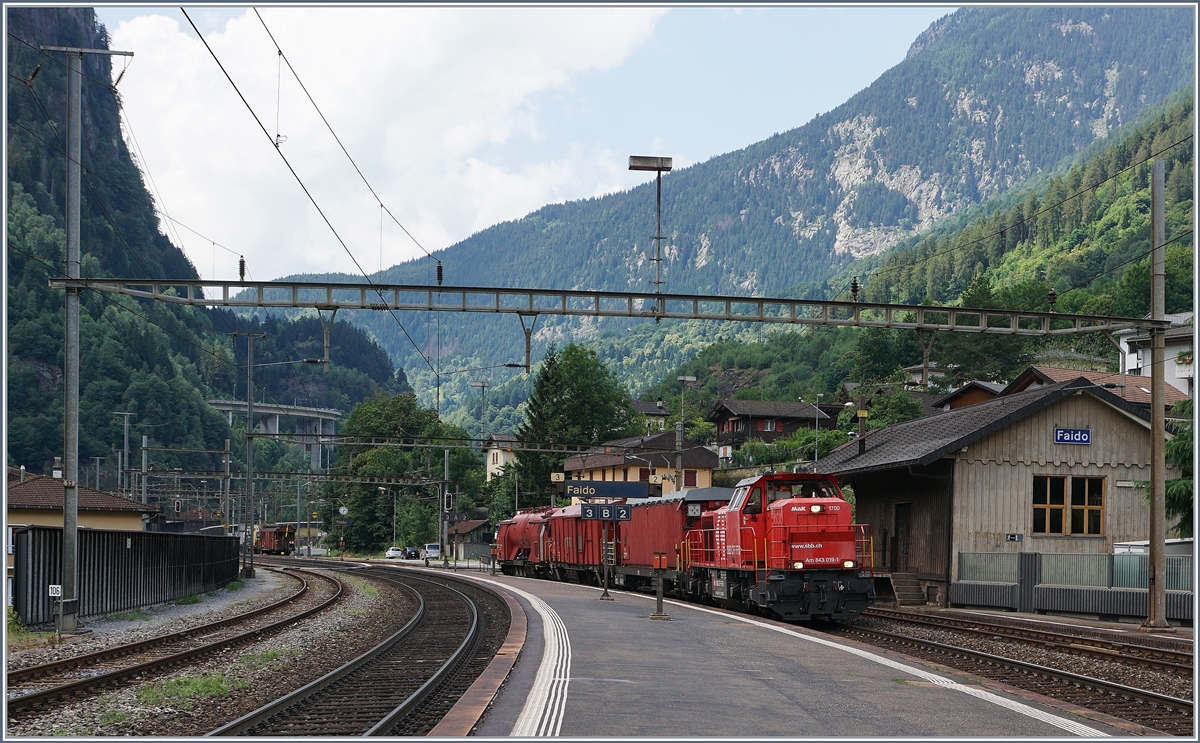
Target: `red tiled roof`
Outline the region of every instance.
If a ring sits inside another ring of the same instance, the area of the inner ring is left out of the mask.
[[[7,483],[6,503],[8,508],[62,510],[64,506],[64,489],[62,479],[27,474],[25,483],[11,481]],[[149,513],[156,513],[159,509],[126,498],[86,487],[78,486],[79,509],[90,511],[115,511]]]
[[[1112,384],[1119,386],[1108,390],[1129,402],[1140,405],[1149,405],[1151,401],[1150,386],[1150,378],[1131,374],[1125,374],[1125,390],[1120,389],[1122,374],[1113,372],[1086,371],[1039,365],[1031,367],[1019,376],[1000,394],[1011,394],[1028,388],[1035,381],[1040,381],[1044,384],[1052,384],[1068,381],[1081,377],[1097,385]],[[1165,403],[1168,407],[1182,400],[1188,399],[1186,394],[1169,384],[1165,384]]]

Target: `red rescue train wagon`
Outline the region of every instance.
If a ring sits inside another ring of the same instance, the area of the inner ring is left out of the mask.
[[[874,598],[871,537],[868,526],[852,523],[851,509],[832,476],[789,473],[769,473],[740,481],[735,489],[703,488],[661,498],[629,499],[630,520],[617,522],[584,520],[579,505],[525,511],[500,525],[495,553],[504,573],[594,584],[600,580],[606,553],[614,585],[631,589],[650,589],[658,556],[666,594],[732,608],[770,613],[787,621],[846,618],[860,613]]]

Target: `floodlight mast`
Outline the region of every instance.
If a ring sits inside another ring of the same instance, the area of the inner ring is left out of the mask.
[[[661,246],[664,239],[661,229],[661,178],[663,172],[670,172],[672,168],[672,158],[667,157],[630,156],[628,168],[632,171],[649,171],[656,172],[656,231],[653,237],[655,241],[655,256],[652,260],[656,263],[654,286],[656,295],[662,293],[661,266],[662,259]]]

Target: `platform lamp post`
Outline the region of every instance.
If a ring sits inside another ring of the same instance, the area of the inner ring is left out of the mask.
[[[393,491],[393,510],[392,514],[393,536],[392,546],[396,547],[396,516],[397,510],[396,495]],[[384,494],[389,494],[389,489],[382,486],[378,486],[377,489]]]
[[[824,393],[819,393],[816,395],[817,401],[814,405],[816,412],[814,415],[814,460],[813,464],[814,470],[819,459],[819,421],[820,407],[819,409],[820,398],[824,396]],[[799,397],[799,402],[805,402],[803,397]]]
[[[661,263],[662,259],[661,246],[662,242],[665,238],[661,232],[661,177],[663,172],[670,172],[672,168],[672,158],[665,157],[629,156],[628,169],[632,171],[645,171],[656,172],[656,229],[654,237],[655,243],[655,258],[652,259],[656,265],[654,285],[656,294],[661,294]],[[660,298],[655,314],[660,314],[666,310]],[[656,323],[660,319],[656,316]]]
[[[684,397],[687,383],[697,381],[696,376],[678,376],[677,381],[681,382],[681,405],[680,418],[676,426],[675,474],[676,478],[675,491],[681,493],[683,486],[683,454],[684,414]]]

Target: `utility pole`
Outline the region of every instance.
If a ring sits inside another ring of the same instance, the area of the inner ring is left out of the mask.
[[[856,413],[858,421],[858,455],[865,454],[865,439],[867,414],[866,405],[866,396],[860,395],[858,399],[858,404]]]
[[[444,481],[442,498],[443,498],[442,541],[442,547],[443,567],[449,567],[448,554],[448,532],[450,512],[449,467],[449,449],[444,449]]]
[[[129,417],[137,414],[130,412],[112,412],[113,415],[123,416],[124,420],[124,446],[121,457],[119,457],[118,478],[118,489],[122,494],[126,494],[127,481],[129,465]]]
[[[1165,330],[1157,327],[1151,329],[1151,445],[1148,616],[1141,629],[1157,631],[1171,631],[1166,616],[1165,577],[1165,470]],[[1151,206],[1152,230],[1151,320],[1165,320],[1165,254],[1164,161],[1155,159],[1152,163],[1152,202]]]
[[[246,437],[246,505],[242,510],[244,518],[249,519],[257,513],[254,497],[253,462],[253,445],[254,417],[253,408],[254,386],[254,371],[253,352],[255,339],[265,339],[266,333],[239,333],[247,337],[247,412]],[[253,531],[249,523],[242,523],[243,566],[242,577],[254,578],[253,543]],[[235,331],[232,335],[236,338],[239,332]]]
[[[141,493],[141,501],[144,505],[148,503],[147,496],[148,453],[148,435],[142,435],[141,455],[142,454],[140,485]]]
[[[57,628],[59,632],[75,632],[79,626],[77,618],[78,532],[78,484],[79,346],[79,288],[66,288],[65,293],[64,358],[64,496],[63,519],[62,592]],[[82,61],[84,53],[132,56],[132,52],[118,52],[105,49],[90,49],[75,47],[42,46],[41,51],[65,51],[67,58],[67,188],[65,198],[66,275],[68,279],[80,279],[80,242],[81,158],[81,107]]]
[[[223,457],[224,473],[222,479],[222,521],[223,525],[234,523],[231,518],[229,510],[229,501],[231,478],[231,462],[230,439],[225,439]],[[228,529],[223,526],[222,533],[228,537]]]
[[[90,458],[95,462],[96,482],[96,490],[100,490],[100,476],[101,472],[100,467],[102,460],[103,462],[104,457],[98,457],[94,456]]]

